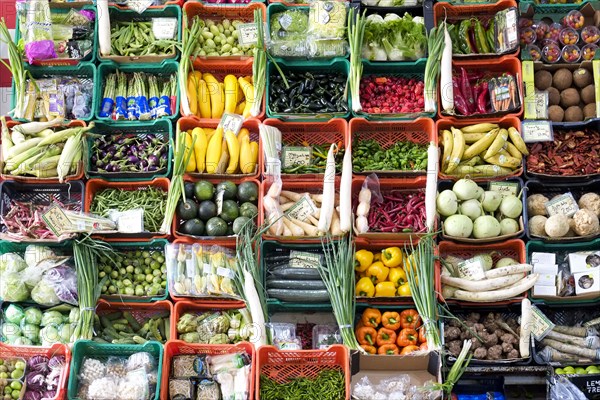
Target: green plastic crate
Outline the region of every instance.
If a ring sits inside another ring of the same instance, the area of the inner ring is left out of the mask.
[[[104,94],[104,87],[107,75],[111,74],[119,70],[126,73],[141,72],[167,77],[174,73],[177,77],[179,65],[178,62],[171,60],[166,60],[158,64],[118,64],[113,61],[108,61],[100,63],[97,74],[98,78],[95,82],[95,107],[94,112],[95,116],[98,121],[115,121],[110,117],[100,117],[100,108]],[[176,120],[179,114],[180,103],[179,90],[178,87],[175,108],[171,110],[172,115],[160,118],[162,119]],[[141,121],[122,121],[125,123],[136,123]]]
[[[31,74],[34,79],[46,78],[52,76],[73,76],[81,79],[86,78],[89,85],[96,85],[97,79],[98,78],[96,66],[90,62],[82,62],[77,65],[69,66],[36,67],[25,64],[25,69]],[[95,92],[92,92],[92,96],[91,111],[89,116],[85,118],[80,118],[80,120],[88,122],[94,118],[95,111],[98,107],[97,102],[97,96]],[[13,79],[12,86],[11,109],[14,109],[16,102],[16,89]],[[16,121],[25,122],[25,119],[15,119]]]
[[[127,357],[138,352],[148,352],[154,357],[157,367],[157,381],[155,395],[150,399],[158,400],[160,396],[160,389],[162,372],[163,346],[158,342],[154,341],[150,341],[142,345],[114,344],[108,344],[98,343],[87,340],[77,340],[73,346],[68,386],[67,396],[69,400],[80,400],[77,394],[79,383],[79,373],[85,357],[90,357],[105,361],[112,356],[120,356]]]
[[[530,240],[526,245],[527,263],[532,264],[531,255],[534,252],[548,252],[555,253],[569,251],[577,252],[578,251],[596,251],[600,250],[600,238],[589,242],[571,243],[548,243],[538,240]],[[585,304],[590,304],[597,303],[599,300],[588,299],[590,300],[572,300],[562,301],[558,300],[554,301],[543,299],[537,299],[532,296],[532,291],[530,291],[530,298],[533,303],[541,304],[567,306],[575,306]]]
[[[424,81],[425,69],[427,59],[420,59],[414,62],[382,62],[378,63],[367,61],[363,61],[363,76],[371,75],[382,76],[387,76],[404,77],[410,79],[414,78]],[[437,110],[437,101],[436,103],[436,111],[429,113],[424,112],[413,114],[370,114],[362,111],[358,112],[352,112],[354,117],[366,118],[368,120],[414,120],[415,118],[422,117],[434,118]]]
[[[322,73],[327,73],[336,72],[348,75],[349,71],[349,64],[348,60],[341,58],[334,58],[330,60],[296,61],[278,59],[277,63],[285,75],[289,71],[304,71]],[[275,113],[270,111],[269,96],[271,86],[270,75],[278,73],[276,68],[273,63],[269,61],[267,66],[266,101],[266,112],[268,118],[278,118],[283,120],[300,121],[330,120],[332,118],[342,118],[346,119],[350,116],[351,104],[350,96],[348,93],[348,112],[343,112],[320,114],[293,114]]]
[[[522,15],[527,13],[533,11],[534,15],[534,20],[538,21],[544,18],[550,18],[554,20],[556,18],[561,18],[569,12],[573,10],[579,10],[589,3],[595,10],[600,10],[600,2],[598,1],[582,0],[581,2],[577,3],[544,4],[540,4],[530,1],[519,1],[519,10]],[[558,20],[553,22],[559,22]]]
[[[149,8],[140,14],[133,10],[113,6],[109,7],[109,11],[111,23],[114,21],[127,21],[131,22],[142,21],[147,21],[153,18],[177,18],[177,32],[176,38],[178,42],[181,42],[182,28],[182,11],[180,5],[168,5],[158,8]],[[100,54],[100,48],[96,49],[96,57],[101,62],[111,61],[121,64],[136,64],[157,63],[166,60],[179,60],[180,53],[176,46],[174,54],[158,56],[147,56],[135,57],[123,56],[111,56],[105,57]]]
[[[169,177],[171,173],[172,165],[173,150],[171,144],[173,137],[173,128],[172,123],[164,119],[149,121],[121,122],[97,122],[94,128],[91,132],[95,134],[105,135],[124,134],[144,137],[149,134],[153,134],[168,146],[167,159],[168,160],[166,168],[152,172],[132,172],[104,173],[91,171],[91,153],[86,162],[86,176],[89,178],[100,178],[109,181],[131,181],[150,180],[160,177]],[[87,141],[87,149],[91,152],[95,139],[88,136]]]
[[[79,60],[74,60],[68,61],[59,59],[53,60],[47,60],[48,63],[52,63],[53,66],[65,66],[74,62],[77,64],[83,62],[94,62],[98,47],[98,21],[97,16],[94,25],[94,30],[92,39],[92,50],[87,56]],[[70,12],[71,8],[88,10],[96,12],[96,7],[92,5],[85,5],[82,7],[74,4],[72,7],[65,7],[57,3],[50,3],[50,6],[52,13],[61,14],[66,14]],[[17,17],[16,20],[15,39],[15,43],[18,43],[21,38],[21,31],[20,27],[21,19]]]
[[[168,241],[164,239],[154,239],[147,242],[113,242],[109,243],[117,253],[140,249],[144,251],[162,251],[164,255]],[[168,284],[164,294],[160,296],[148,297],[112,295],[114,296],[101,295],[101,298],[110,302],[125,302],[138,303],[153,302],[167,299],[169,295],[168,292]]]

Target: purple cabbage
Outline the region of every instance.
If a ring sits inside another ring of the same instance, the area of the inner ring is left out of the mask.
[[[30,391],[28,390],[25,394],[23,398],[23,400],[41,400],[43,399],[41,391]]]
[[[45,382],[46,384],[46,377],[42,374],[38,372],[29,372],[26,376],[26,381],[27,389],[34,391],[43,391],[46,387]]]
[[[48,363],[49,359],[45,356],[41,355],[36,355],[31,357],[27,362],[28,371],[35,372],[43,374],[47,374],[50,370]]]
[[[64,367],[65,361],[65,357],[61,355],[59,356],[54,356],[50,359],[48,363],[48,367],[53,370],[57,369],[61,369]]]
[[[74,269],[66,265],[62,265],[51,269],[45,273],[45,279],[51,284],[55,291],[56,296],[62,301],[74,305],[78,305],[77,284],[77,276]]]

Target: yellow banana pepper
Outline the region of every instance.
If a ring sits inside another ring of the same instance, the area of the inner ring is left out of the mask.
[[[388,279],[388,280],[394,284],[396,288],[402,285],[407,282],[407,277],[405,271],[400,267],[396,267],[398,268],[391,268],[389,272]]]
[[[390,247],[383,250],[382,251],[381,259],[385,266],[391,268],[400,266],[402,262],[403,258],[402,250],[398,247]]]
[[[374,284],[385,281],[387,277],[390,269],[386,267],[381,261],[377,261],[367,268],[367,276],[372,280]]]
[[[373,262],[373,253],[367,250],[363,249],[355,252],[355,270],[358,272],[364,272]]]
[[[398,295],[404,297],[411,297],[412,293],[408,282],[406,283],[405,283],[398,288]]]
[[[382,282],[378,283],[375,287],[375,297],[394,297],[396,293],[396,288],[393,282],[392,282],[386,281],[388,282]]]
[[[375,292],[375,287],[373,283],[370,278],[366,277],[362,277],[356,284],[356,286],[355,290],[356,296],[367,297],[373,297]]]

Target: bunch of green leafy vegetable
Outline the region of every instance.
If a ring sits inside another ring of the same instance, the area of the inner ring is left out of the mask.
[[[382,17],[378,14],[373,14],[367,17],[362,53],[363,58],[373,61],[396,61],[415,60],[426,57],[427,47],[427,38],[423,17],[414,17],[407,13],[401,17],[396,14],[390,13]]]
[[[271,16],[270,23],[270,32],[272,41],[285,41],[304,40],[308,26],[308,13],[303,10],[290,9],[283,12],[275,13]]]

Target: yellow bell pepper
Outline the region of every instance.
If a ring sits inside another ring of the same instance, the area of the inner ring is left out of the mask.
[[[396,267],[398,268],[391,268],[388,275],[388,280],[394,284],[396,288],[402,285],[407,282],[407,278],[406,273],[401,267]]]
[[[373,253],[367,250],[363,249],[355,252],[355,270],[358,272],[364,272],[373,262]]]
[[[355,290],[356,296],[367,297],[373,297],[375,292],[375,287],[373,283],[370,278],[366,277],[362,277],[356,284],[356,286]]]
[[[393,282],[392,282],[386,281],[388,282],[382,282],[378,283],[375,287],[375,297],[394,297],[396,293],[396,288]]]
[[[381,254],[380,252],[375,254],[374,253],[373,262],[380,261],[381,259]]]
[[[372,280],[374,284],[385,281],[387,277],[390,269],[386,267],[381,261],[377,261],[367,268],[367,276]]]
[[[408,282],[406,283],[405,283],[399,287],[398,288],[398,295],[404,297],[411,297],[412,295],[410,287]]]
[[[385,266],[391,268],[400,266],[402,262],[403,258],[402,250],[398,247],[390,247],[383,250],[382,251],[381,259]]]

